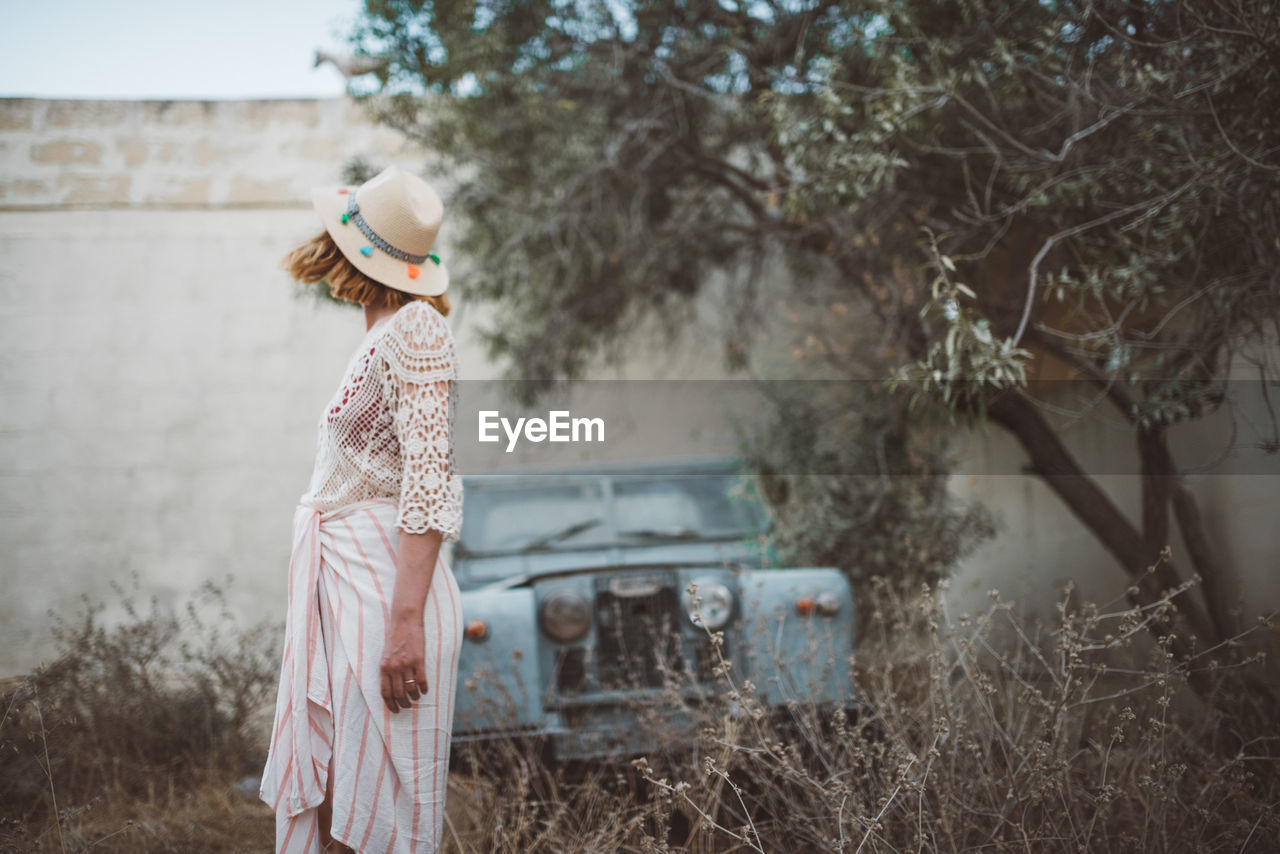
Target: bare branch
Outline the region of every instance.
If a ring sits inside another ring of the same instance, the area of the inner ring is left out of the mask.
[[[1247,162],[1256,167],[1274,173],[1280,174],[1280,167],[1262,163],[1250,157],[1239,149],[1232,141],[1223,127],[1218,117],[1211,95],[1205,91],[1205,98],[1218,130],[1224,141],[1230,149]],[[1266,154],[1279,150],[1279,146],[1267,150]]]
[[[1088,222],[1079,224],[1050,236],[1043,244],[1031,263],[1028,280],[1028,291],[1019,325],[1012,339],[1011,346],[1016,346],[1020,340],[1028,322],[1036,291],[1036,278],[1039,264],[1058,241],[1095,228],[1144,208],[1148,208],[1140,218],[1152,216],[1160,208],[1171,202],[1202,179],[1200,175],[1193,175],[1180,187],[1154,200],[1146,200],[1109,213]]]

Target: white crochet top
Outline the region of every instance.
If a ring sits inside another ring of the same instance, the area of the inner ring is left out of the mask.
[[[350,360],[340,385],[319,419],[316,461],[310,486],[300,503],[323,512],[363,500],[388,497],[399,500],[396,527],[407,534],[440,531],[447,541],[457,541],[462,519],[462,482],[455,466],[452,438],[457,395],[456,350],[454,339],[443,315],[425,301],[413,300],[372,326]]]

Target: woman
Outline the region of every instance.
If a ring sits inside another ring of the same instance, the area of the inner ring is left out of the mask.
[[[458,656],[462,630],[461,598],[450,567],[438,556],[442,542],[456,540],[460,528],[462,492],[451,443],[456,386],[456,348],[446,321],[448,272],[432,249],[444,210],[439,198],[422,179],[392,166],[358,187],[316,188],[312,199],[326,230],[288,255],[283,264],[299,282],[327,282],[336,297],[363,304],[367,330],[320,419],[317,454],[310,487],[295,511],[285,646],[271,744],[259,795],[277,812],[277,851],[436,852],[441,842]]]

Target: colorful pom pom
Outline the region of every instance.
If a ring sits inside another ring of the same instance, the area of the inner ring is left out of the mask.
[[[441,260],[437,254],[433,253],[429,253],[428,258],[433,261],[437,265],[441,265]]]
[[[347,194],[350,192],[348,188],[340,188],[338,191],[339,194]]]
[[[420,268],[411,264],[410,264],[407,271],[409,278],[416,279],[420,274]]]
[[[366,245],[360,248],[360,252],[366,257],[371,257],[374,247],[371,245]]]
[[[344,212],[340,216],[341,222],[345,224],[349,221],[350,217],[350,213]]]

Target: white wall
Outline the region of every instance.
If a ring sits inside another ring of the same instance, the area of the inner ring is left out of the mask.
[[[317,419],[364,327],[360,310],[300,300],[278,264],[285,251],[320,228],[307,194],[312,185],[338,182],[341,164],[353,154],[419,171],[424,156],[390,130],[372,127],[346,99],[201,102],[0,99],[0,545],[0,676],[21,671],[49,652],[46,611],[73,614],[82,593],[115,601],[109,587],[138,572],[144,589],[179,604],[206,579],[234,574],[233,599],[248,620],[283,617],[291,512],[310,481]],[[987,501],[1004,523],[1004,533],[961,567],[952,590],[956,610],[973,610],[992,586],[1011,593],[1025,577],[1033,605],[1048,617],[1058,586],[1077,577],[1088,599],[1122,594],[1125,576],[1041,482],[1031,477],[964,474],[951,479],[957,492]],[[1280,605],[1280,487],[1275,476],[1197,476],[1195,485],[1215,543],[1244,576],[1253,610]],[[716,297],[707,296],[694,328],[673,346],[654,336],[631,349],[626,367],[597,377],[723,377],[715,331]],[[467,302],[465,276],[451,287],[463,374],[469,380],[495,378],[477,334],[485,315]],[[1005,471],[1022,452],[994,428],[989,438],[973,437],[963,452],[965,472]],[[1105,425],[1085,426],[1068,436],[1083,453],[1128,454],[1127,433]],[[669,446],[645,434],[644,418],[664,413],[635,411],[623,456],[657,455]],[[1116,475],[1104,481],[1114,498],[1137,520],[1137,478]],[[681,449],[694,453],[717,447],[716,436],[694,436]],[[447,218],[440,249],[450,253]]]
[[[952,579],[949,603],[956,612],[973,612],[991,604],[986,592],[997,588],[1004,599],[1017,599],[1041,619],[1052,620],[1068,579],[1074,581],[1082,600],[1123,608],[1130,577],[1040,477],[1016,473],[1027,463],[1027,456],[1009,434],[994,425],[987,433],[976,432],[961,438],[958,447],[960,472],[949,480],[956,496],[979,499],[996,513],[1000,533],[964,562]],[[1233,405],[1200,422],[1171,429],[1168,442],[1176,463],[1191,472],[1218,459],[1218,465],[1185,476],[1185,482],[1196,498],[1215,557],[1238,576],[1238,605],[1248,627],[1259,614],[1280,609],[1280,476],[1276,476],[1280,460],[1255,446],[1266,438],[1269,419],[1255,383],[1231,383]],[[1089,418],[1080,420],[1060,433],[1065,445],[1135,528],[1141,530],[1141,486],[1133,431],[1103,405]],[[1196,572],[1172,512],[1169,521],[1173,562],[1185,580]],[[1070,407],[1078,403],[1060,395],[1044,401],[1051,405]],[[1225,460],[1218,457],[1234,433],[1236,448]],[[1061,415],[1049,414],[1050,422],[1061,422]]]
[[[380,167],[393,162],[421,174],[424,155],[395,132],[372,125],[348,99],[229,101],[92,101],[0,98],[0,500],[0,584],[0,677],[29,668],[50,652],[47,611],[75,615],[81,594],[116,605],[111,583],[127,584],[136,571],[143,593],[179,606],[206,580],[233,574],[232,600],[247,622],[283,617],[292,511],[309,484],[319,416],[365,328],[361,310],[304,298],[278,265],[285,252],[322,228],[309,200],[311,186],[340,183],[341,164],[358,154]],[[453,258],[452,321],[465,380],[496,379],[477,335],[484,313],[466,299],[465,264]],[[684,377],[691,363],[708,364],[693,348],[644,362]],[[441,255],[451,260],[448,213],[439,238]],[[636,446],[634,453],[660,455],[662,446]],[[427,177],[447,197],[448,179]]]
[[[292,511],[308,485],[315,446],[315,423],[364,327],[362,311],[297,298],[295,286],[277,265],[286,251],[322,227],[308,200],[310,186],[340,182],[340,165],[353,154],[418,170],[422,156],[392,131],[372,127],[346,99],[198,102],[0,99],[0,359],[0,580],[0,675],[29,667],[48,651],[47,610],[74,614],[81,593],[115,602],[109,586],[139,573],[144,590],[179,604],[206,579],[235,574],[234,600],[248,619],[282,617]],[[479,359],[463,341],[464,359]]]

